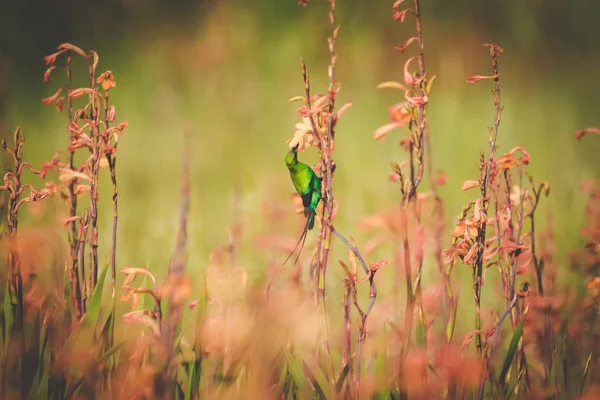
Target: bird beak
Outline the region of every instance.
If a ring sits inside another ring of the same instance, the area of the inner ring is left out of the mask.
[[[297,150],[298,152],[299,144],[295,145],[292,149],[292,152],[293,150],[296,154]]]

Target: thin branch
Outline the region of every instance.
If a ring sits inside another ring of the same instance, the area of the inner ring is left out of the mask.
[[[411,187],[406,200],[408,202],[416,195],[417,189],[422,179],[424,170],[424,139],[426,135],[427,127],[426,110],[427,102],[418,106],[418,113],[416,143],[410,142],[410,161]],[[414,0],[414,12],[416,23],[418,47],[418,60],[420,72],[421,85],[421,96],[424,97],[426,95],[425,90],[427,84],[424,54],[424,44],[422,34],[421,21],[420,4],[420,0]],[[415,177],[413,158],[413,154],[416,147],[417,155],[416,159],[418,166]]]
[[[75,178],[70,183],[68,187],[69,217],[73,219],[70,223],[69,241],[70,247],[70,261],[69,278],[71,285],[71,295],[74,297],[73,302],[77,310],[79,320],[85,312],[85,304],[82,298],[86,296],[82,291],[79,269],[78,249],[79,245],[77,222],[75,218],[77,215],[77,204],[78,200],[74,190],[79,179]],[[67,116],[68,120],[67,129],[67,133],[69,136],[69,146],[75,141],[75,134],[69,128],[73,120],[73,102],[71,96],[66,96],[67,106]],[[71,93],[72,87],[71,52],[67,50],[67,58],[65,67],[67,78],[67,93]],[[76,150],[72,149],[69,152],[69,168],[75,171],[75,164],[74,159]]]
[[[366,338],[366,325],[367,319],[375,303],[377,296],[377,290],[374,281],[374,277],[377,270],[375,268],[370,269],[365,262],[358,249],[348,240],[335,229],[332,224],[328,226],[331,232],[344,242],[348,248],[352,251],[359,261],[368,278],[370,288],[369,293],[370,300],[367,308],[364,312],[358,304],[356,289],[356,282],[352,282],[353,290],[353,297],[355,306],[360,314],[361,322],[359,329],[357,341],[357,353],[356,358],[357,362],[356,371],[356,397],[360,391],[362,358],[362,346]]]
[[[494,90],[493,90],[496,115],[493,128],[490,133],[488,157],[483,168],[483,175],[481,178],[481,196],[483,200],[483,214],[487,218],[487,208],[489,202],[487,198],[488,194],[488,182],[496,146],[496,141],[499,128],[502,109],[500,101],[500,86],[498,64],[497,57],[502,50],[497,45],[489,44],[492,61],[492,68],[494,76]],[[487,226],[485,217],[479,228],[476,240],[477,250],[477,256],[475,264],[474,284],[476,321],[475,326],[476,331],[481,332],[481,316],[480,312],[481,296],[481,290],[483,275],[483,258],[485,247],[486,230]],[[481,333],[476,333],[476,346],[481,356],[483,350],[482,346]]]

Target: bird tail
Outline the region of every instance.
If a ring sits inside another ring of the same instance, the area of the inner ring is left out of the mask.
[[[306,225],[308,230],[312,230],[314,227],[316,211],[310,208],[308,208],[304,210],[307,218]],[[308,211],[305,210],[309,209],[308,210]]]
[[[305,225],[302,233],[300,237],[293,250],[283,263],[284,266],[290,258],[295,254],[299,245],[300,247],[297,253],[294,261],[294,265],[296,264],[303,249],[307,234],[308,230],[313,229],[314,225],[315,216],[316,212],[308,207],[305,210],[305,214],[307,217]]]

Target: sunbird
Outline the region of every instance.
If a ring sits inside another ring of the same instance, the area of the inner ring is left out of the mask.
[[[284,265],[294,253],[301,243],[301,246],[295,262],[297,262],[304,245],[308,230],[313,229],[316,215],[316,209],[318,204],[321,199],[321,178],[319,178],[310,166],[299,161],[297,157],[298,144],[286,154],[285,162],[290,173],[291,179],[296,190],[302,199],[306,221],[302,234],[292,252],[284,262]]]

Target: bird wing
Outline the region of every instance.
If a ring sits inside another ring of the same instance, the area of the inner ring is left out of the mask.
[[[311,176],[309,185],[309,189],[306,194],[301,195],[303,201],[303,205],[305,208],[305,216],[307,216],[307,209],[312,209],[317,183],[319,179],[311,169]],[[314,208],[316,208],[316,204],[314,204]],[[319,197],[320,195],[320,189],[319,191]]]
[[[311,199],[310,208],[314,210],[316,210],[318,203],[321,199],[321,178],[317,177],[315,173],[315,175],[312,184]]]
[[[311,204],[313,189],[315,184],[314,180],[317,179],[316,175],[312,169],[307,165],[303,163],[297,163],[299,164],[295,173],[291,174],[291,177],[294,184],[296,190],[301,197],[305,208],[309,208]]]

